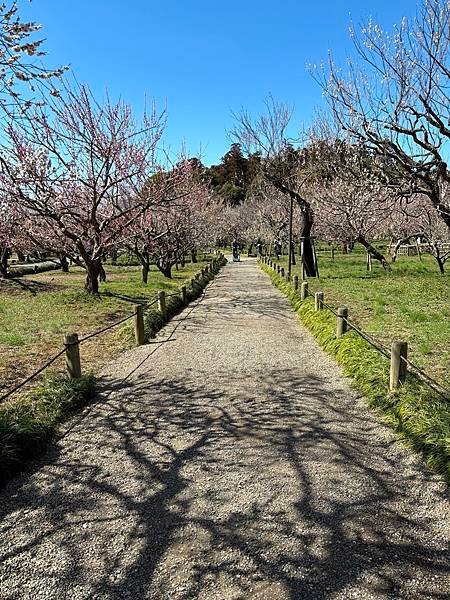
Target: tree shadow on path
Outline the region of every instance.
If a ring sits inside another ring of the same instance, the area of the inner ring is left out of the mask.
[[[236,396],[229,390],[242,388],[242,377],[224,368],[215,373],[214,387],[197,379],[178,381],[137,376],[92,411],[46,458],[47,465],[28,478],[12,482],[1,498],[3,578],[26,577],[29,590],[39,590],[39,580],[46,580],[47,597],[63,597],[64,590],[81,590],[85,597],[118,598],[320,598],[377,597],[446,598],[450,562],[445,534],[438,520],[448,518],[448,498],[433,476],[396,446],[389,434],[380,437],[381,428],[354,404],[338,402],[339,391],[331,391],[327,382],[311,375],[300,377],[292,369],[274,373],[255,373]],[[430,488],[426,498],[422,498],[421,485]]]

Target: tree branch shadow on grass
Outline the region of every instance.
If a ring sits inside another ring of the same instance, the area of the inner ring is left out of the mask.
[[[61,290],[63,286],[59,284],[55,284],[17,277],[12,277],[8,279],[0,280],[0,291],[8,292],[9,291],[21,291],[23,290],[29,292],[35,297],[40,292],[52,292]]]
[[[7,561],[30,578],[51,578],[59,591],[82,587],[89,597],[186,598],[224,596],[227,588],[243,599],[260,592],[264,597],[325,599],[358,586],[367,593],[398,598],[414,578],[418,581],[424,598],[444,598],[450,564],[448,550],[430,546],[420,493],[411,494],[412,483],[431,484],[433,477],[417,461],[404,476],[391,440],[379,440],[379,427],[355,405],[340,405],[324,380],[312,375],[300,377],[293,371],[255,373],[247,393],[236,398],[231,391],[243,380],[224,366],[217,368],[215,389],[202,382],[202,373],[184,381],[135,377],[134,381],[108,383],[115,391],[106,403],[99,403],[43,461],[43,468],[10,484],[0,500],[4,514],[2,536],[15,541],[3,546],[1,560]],[[431,495],[436,506],[444,506],[449,497],[435,490]],[[42,569],[41,552],[53,560],[51,576]],[[17,511],[29,511],[18,521],[13,518]],[[26,523],[35,520],[34,530]]]

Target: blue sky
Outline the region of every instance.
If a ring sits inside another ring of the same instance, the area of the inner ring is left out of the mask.
[[[268,94],[295,106],[294,123],[298,129],[309,122],[321,100],[321,91],[306,70],[306,64],[320,63],[331,49],[339,62],[353,52],[347,29],[351,20],[357,23],[371,14],[385,27],[398,23],[402,16],[411,16],[417,8],[414,0],[321,1],[265,0],[231,0],[218,2],[201,0],[168,0],[161,2],[150,0],[36,0],[31,3],[21,0],[19,6],[22,18],[35,20],[44,26],[48,66],[70,64],[80,82],[88,83],[100,98],[107,88],[112,97],[120,96],[132,104],[138,114],[145,100],[155,98],[158,104],[168,109],[168,126],[164,141],[174,152],[184,142],[192,155],[202,149],[202,158],[206,164],[218,162],[229,146],[227,132],[233,125],[232,110],[237,111],[242,107],[258,115]]]

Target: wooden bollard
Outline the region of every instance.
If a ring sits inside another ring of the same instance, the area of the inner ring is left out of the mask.
[[[337,322],[336,337],[339,338],[343,336],[348,330],[346,319],[348,318],[348,307],[339,307],[337,311],[338,316],[337,317]]]
[[[391,344],[390,383],[390,389],[391,391],[397,388],[400,383],[404,383],[407,371],[407,365],[404,359],[407,359],[407,342],[396,341]]]
[[[166,296],[165,291],[159,291],[158,296],[158,307],[161,314],[164,320],[166,320],[167,316],[166,300]]]
[[[305,300],[308,296],[308,282],[304,281],[301,285],[301,300]]]
[[[73,333],[71,334],[66,334],[65,336],[64,343],[66,347],[66,365],[69,376],[72,379],[77,379],[81,377],[81,368],[79,346],[78,334]]]
[[[324,296],[323,292],[316,292],[315,295],[315,310],[317,311],[321,311],[323,308],[323,302]]]
[[[298,275],[295,275],[293,279],[294,285],[294,289],[297,290],[298,290],[299,284],[299,280]]]
[[[280,273],[282,278],[286,277],[285,276],[285,269],[282,267],[281,266]]]
[[[280,273],[281,269],[280,265],[277,265],[277,270],[276,268],[278,275]]]
[[[183,304],[186,305],[187,303],[187,289],[185,285],[184,284],[181,288],[181,295]]]
[[[136,345],[140,346],[144,344],[144,307],[140,304],[136,304],[135,307],[134,323],[135,337]]]

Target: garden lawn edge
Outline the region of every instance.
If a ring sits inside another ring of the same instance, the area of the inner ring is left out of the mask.
[[[375,409],[407,445],[421,453],[428,467],[443,475],[446,481],[450,484],[450,403],[442,398],[412,375],[408,374],[406,382],[394,392],[389,392],[389,361],[351,329],[342,338],[336,339],[336,317],[327,310],[315,311],[313,298],[309,296],[303,302],[291,283],[286,281],[266,264],[260,262],[260,267],[270,278],[273,284],[288,297],[294,310],[303,324],[312,334],[324,350],[335,358],[346,376],[351,378],[353,387],[361,393],[370,408]]]
[[[46,450],[48,444],[55,434],[58,425],[69,416],[87,404],[93,396],[96,388],[96,381],[93,375],[86,375],[78,379],[70,379],[64,375],[53,375],[49,374],[39,386],[27,393],[9,400],[0,405],[0,487],[11,477],[25,468],[29,461],[36,458]]]
[[[77,379],[71,379],[65,375],[57,374],[49,374],[40,385],[26,393],[6,401],[0,405],[0,488],[10,478],[24,469],[31,460],[37,458],[45,452],[49,443],[56,433],[57,426],[72,414],[87,404],[96,392],[96,378],[89,374]],[[214,262],[209,265],[208,273],[200,271],[191,281],[186,281],[186,306],[182,301],[181,295],[170,295],[167,300],[165,320],[158,309],[145,311],[144,324],[146,341],[153,337],[169,320],[202,294],[204,289],[227,262],[224,256],[220,255]],[[131,340],[133,335],[132,327],[128,325],[122,328],[122,333]]]

